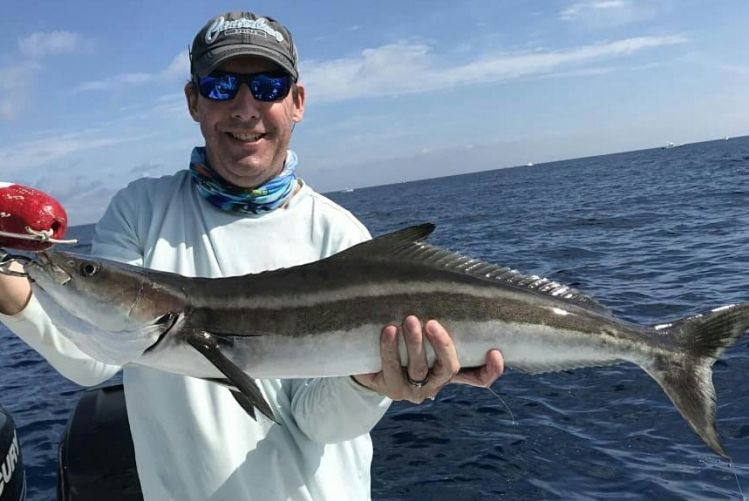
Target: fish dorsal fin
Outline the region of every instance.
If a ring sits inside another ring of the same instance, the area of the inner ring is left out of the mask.
[[[332,256],[337,259],[367,258],[388,257],[393,256],[396,252],[408,249],[415,244],[424,240],[434,231],[435,225],[431,223],[425,223],[418,225],[412,226],[376,237],[371,240],[360,243]]]
[[[412,245],[407,249],[397,252],[393,257],[420,262],[484,279],[496,281],[506,285],[519,288],[554,297],[610,315],[608,309],[589,296],[571,287],[541,276],[524,273],[512,268],[489,263],[427,244],[418,242]]]
[[[424,243],[425,239],[436,229],[432,223],[426,223],[383,235],[355,246],[332,257],[341,259],[352,258],[365,258],[369,260],[387,259],[388,261],[397,260],[423,264],[472,276],[483,279],[494,280],[508,286],[519,288],[554,297],[607,314],[611,313],[594,299],[573,288],[536,275],[529,275],[508,267],[489,263]]]

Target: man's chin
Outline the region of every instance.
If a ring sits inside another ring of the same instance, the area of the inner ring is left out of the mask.
[[[271,169],[261,168],[254,165],[243,165],[235,167],[230,173],[220,173],[225,180],[236,186],[244,188],[253,188],[258,187],[278,173]]]

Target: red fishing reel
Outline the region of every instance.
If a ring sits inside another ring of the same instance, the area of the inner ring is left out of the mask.
[[[75,240],[62,240],[67,229],[67,214],[59,202],[47,194],[38,190],[21,185],[0,182],[0,247],[29,251],[40,251],[48,248],[57,243],[75,243]]]

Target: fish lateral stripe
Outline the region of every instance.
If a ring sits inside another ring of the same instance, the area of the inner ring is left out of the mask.
[[[290,304],[274,304],[269,309],[255,306],[242,308],[240,304],[222,305],[218,302],[195,308],[192,315],[191,326],[213,332],[232,334],[255,336],[286,336],[295,337],[325,333],[331,331],[350,330],[369,323],[377,323],[381,326],[391,323],[400,323],[407,315],[415,315],[423,320],[436,319],[448,323],[467,320],[547,325],[560,329],[575,330],[592,334],[628,337],[637,341],[642,334],[641,329],[616,322],[609,318],[572,305],[555,304],[552,298],[545,298],[541,304],[510,292],[504,297],[483,296],[457,291],[444,292],[437,290],[415,292],[407,288],[397,292],[395,285],[381,294],[348,298],[343,294],[338,300],[329,302],[315,301],[301,303],[294,301]],[[568,314],[561,315],[552,311],[554,307]],[[246,325],[252,328],[239,328]],[[664,340],[655,340],[662,344]]]
[[[270,309],[281,310],[289,308],[330,305],[354,299],[359,299],[431,294],[438,293],[446,295],[464,296],[482,299],[511,300],[519,296],[516,290],[510,289],[504,289],[485,284],[473,284],[459,283],[442,280],[436,281],[419,281],[409,282],[390,280],[379,282],[374,280],[364,284],[345,284],[337,287],[325,288],[315,291],[303,292],[295,292],[285,295],[267,295],[259,294],[251,296],[251,307],[259,309]],[[226,297],[217,290],[211,302],[210,306],[222,304],[229,308],[245,308],[248,303],[248,296],[242,297]],[[206,305],[196,303],[197,307]]]

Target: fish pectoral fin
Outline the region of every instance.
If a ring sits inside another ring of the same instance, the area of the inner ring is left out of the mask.
[[[231,392],[235,399],[250,416],[256,419],[254,408],[258,410],[272,421],[279,423],[268,403],[265,399],[255,381],[221,352],[219,340],[211,333],[203,331],[186,333],[186,341],[216,367],[237,389]],[[242,395],[239,399],[237,394]]]
[[[171,312],[167,312],[154,320],[151,324],[142,329],[146,336],[155,338],[153,344],[144,351],[144,354],[155,350],[168,333],[182,317],[179,313]]]
[[[231,395],[235,400],[253,419],[257,420],[255,410],[255,406],[252,401],[239,391],[237,390],[230,390]]]
[[[225,378],[203,378],[205,381],[220,385],[230,391],[230,393],[237,402],[252,418],[256,420],[255,407],[250,400],[241,393],[231,381]]]
[[[235,391],[237,390],[236,386],[232,382],[225,378],[201,378],[202,380],[222,386],[230,390]]]

